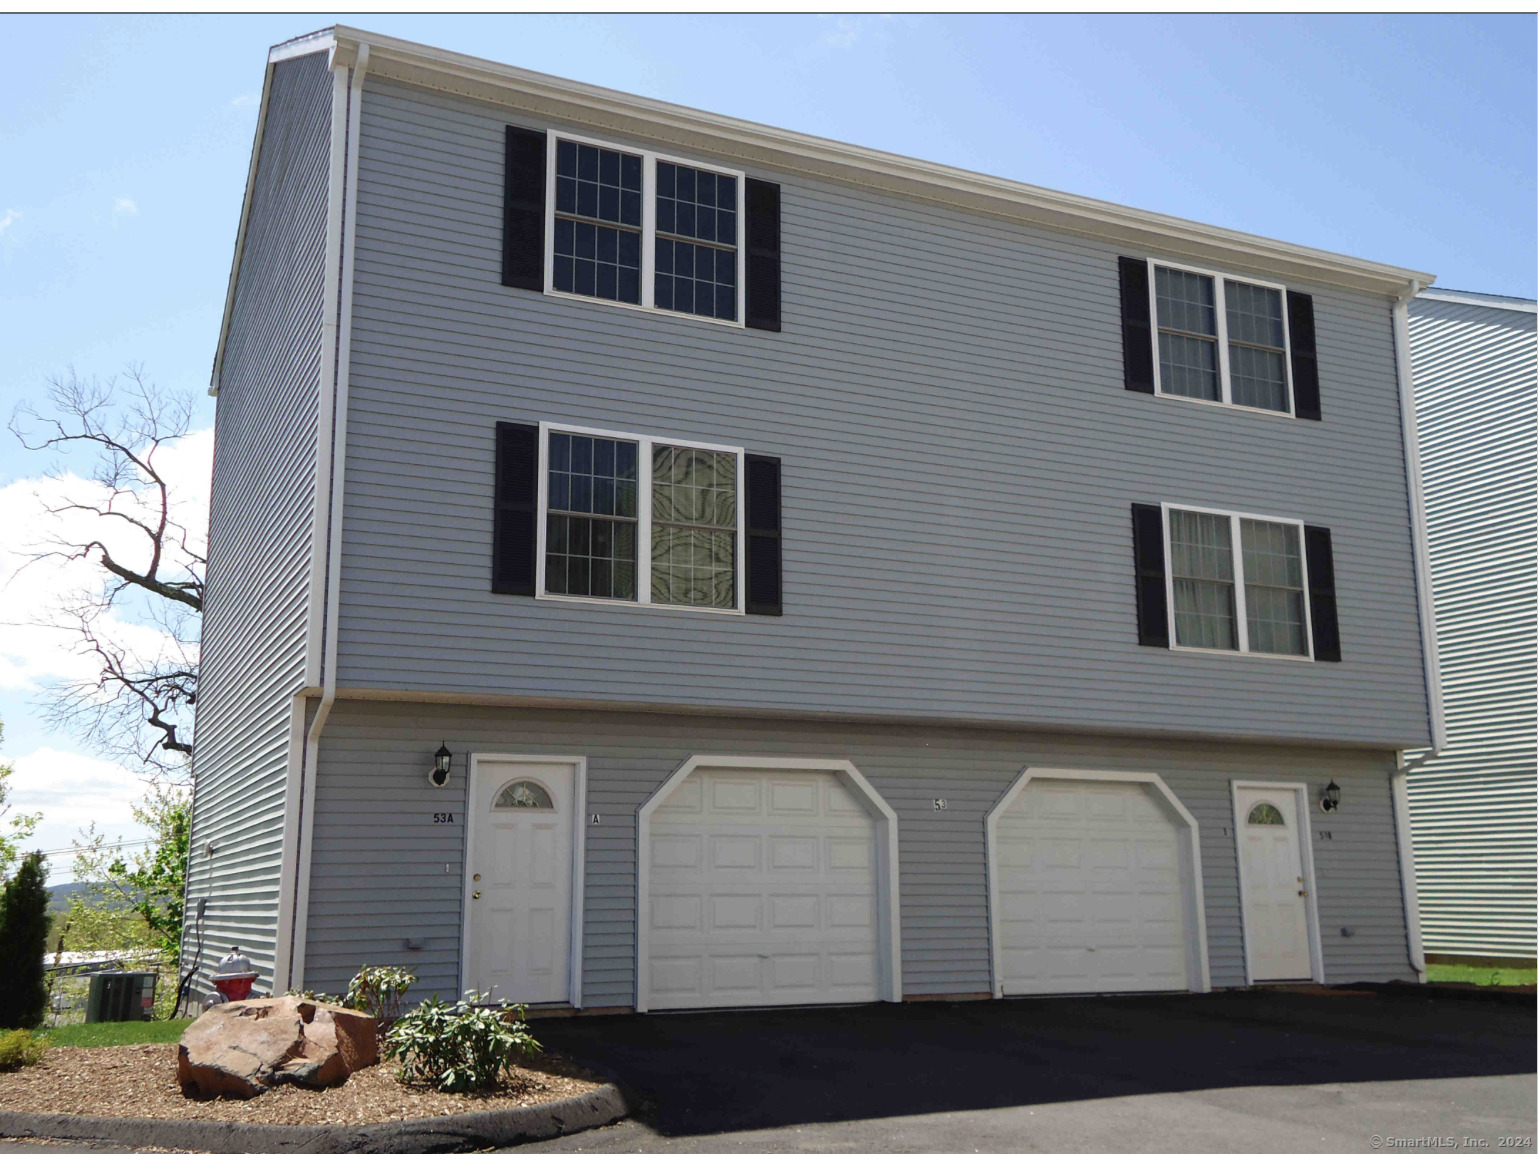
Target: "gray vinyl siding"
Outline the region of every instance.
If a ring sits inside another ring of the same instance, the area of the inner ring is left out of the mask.
[[[363,963],[410,965],[422,976],[419,994],[452,995],[458,981],[463,885],[465,758],[471,752],[582,756],[588,759],[587,811],[602,818],[586,828],[583,999],[588,1008],[633,1005],[637,810],[688,756],[705,753],[850,759],[898,814],[903,970],[905,995],[987,993],[990,973],[983,818],[1026,766],[1157,771],[1199,822],[1210,966],[1215,987],[1245,982],[1231,791],[1232,780],[1308,783],[1326,979],[1331,983],[1411,979],[1388,774],[1395,761],[1389,752],[1125,739],[937,727],[688,717],[615,711],[589,712],[339,701],[321,743],[305,983],[315,989],[340,990]],[[444,740],[457,756],[455,776],[443,790],[426,785],[431,752]],[[1340,810],[1324,816],[1311,803],[1331,777],[1343,788]],[[453,825],[433,823],[434,811],[456,813]],[[405,950],[406,938],[422,938],[422,950]]]
[[[872,717],[905,716],[1038,726],[1394,746],[1424,743],[1428,733],[1388,301],[1305,283],[1315,299],[1325,421],[1296,421],[1127,392],[1123,387],[1115,246],[786,172],[754,171],[783,185],[783,333],[773,335],[504,288],[500,280],[504,124],[541,124],[463,99],[369,80],[363,103],[338,684],[382,689]],[[494,422],[543,419],[730,444],[783,458],[785,616],[740,618],[494,596],[489,590]],[[1160,499],[1299,518],[1333,529],[1345,662],[1335,665],[1171,652],[1137,647],[1129,505]]]
[[[1408,778],[1424,948],[1435,954],[1533,957],[1538,951],[1535,874],[1538,761],[1534,727],[1538,709],[1533,644],[1538,618],[1538,518],[1534,505],[1538,341],[1534,313],[1481,305],[1473,295],[1465,302],[1419,298],[1410,305],[1410,332],[1430,542],[1430,555],[1448,734],[1443,754]]]
[[[204,963],[237,944],[255,960],[267,987],[274,955],[292,698],[304,685],[319,388],[331,81],[323,53],[279,64],[275,67],[219,386],[195,767],[196,783],[188,909],[203,895],[209,897]]]

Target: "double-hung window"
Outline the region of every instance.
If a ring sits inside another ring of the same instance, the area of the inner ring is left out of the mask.
[[[537,581],[539,596],[621,602],[740,613],[746,609],[741,569],[744,509],[741,493],[744,453],[740,448],[542,423],[541,427],[540,540]]]
[[[1292,415],[1294,411],[1290,365],[1290,347],[1284,287],[1150,260],[1152,277],[1151,318],[1157,345],[1154,366],[1156,391],[1163,395]]]
[[[1167,577],[1171,635],[1174,647],[1306,658],[1312,657],[1307,575],[1303,526],[1300,522],[1168,505],[1163,507],[1168,555]]]
[[[743,324],[745,267],[742,223],[745,211],[745,178],[741,172],[706,166],[648,151],[556,134],[548,154],[547,246],[549,255],[546,291],[673,313],[739,326]]]

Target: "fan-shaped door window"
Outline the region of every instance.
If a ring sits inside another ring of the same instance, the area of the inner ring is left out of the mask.
[[[1259,802],[1250,809],[1247,819],[1247,825],[1276,826],[1286,826],[1286,821],[1278,808],[1269,802]]]
[[[550,795],[546,789],[538,783],[530,780],[519,780],[506,785],[498,794],[493,804],[493,809],[501,810],[510,809],[528,809],[551,810],[555,808]]]

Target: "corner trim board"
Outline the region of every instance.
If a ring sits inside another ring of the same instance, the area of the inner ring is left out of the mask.
[[[1434,752],[1441,752],[1447,740],[1445,708],[1436,631],[1434,594],[1430,566],[1429,535],[1416,412],[1408,321],[1408,302],[1420,285],[1412,285],[1411,290],[1396,300],[1392,307],[1392,330],[1400,405],[1408,507],[1416,582],[1431,744]]]
[[[998,824],[1004,814],[1032,780],[1065,780],[1138,783],[1153,787],[1171,811],[1184,823],[1185,871],[1190,882],[1186,903],[1187,984],[1192,993],[1211,992],[1199,824],[1158,773],[1040,767],[1028,767],[1023,770],[985,817],[985,849],[987,872],[991,992],[994,998],[1005,997],[999,959],[1002,951],[1000,919],[1001,899],[997,845]]]
[[[638,1013],[648,1012],[649,930],[646,912],[649,902],[650,819],[696,769],[709,767],[834,773],[865,805],[877,822],[877,887],[882,899],[878,903],[878,946],[881,968],[877,982],[883,1001],[902,1002],[901,943],[901,912],[899,882],[898,818],[894,810],[848,759],[797,758],[742,755],[693,755],[683,762],[637,811],[635,1008]]]

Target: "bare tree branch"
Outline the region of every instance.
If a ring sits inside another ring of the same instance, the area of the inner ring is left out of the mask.
[[[49,411],[41,414],[28,403],[18,407],[8,426],[24,447],[59,458],[49,475],[59,478],[75,453],[88,454],[88,470],[74,470],[91,482],[96,495],[72,496],[45,507],[57,529],[32,547],[29,564],[47,560],[98,567],[101,581],[84,595],[53,607],[48,624],[72,630],[78,638],[77,653],[91,657],[96,676],[55,686],[44,710],[50,723],[123,760],[137,761],[153,780],[184,779],[192,751],[192,711],[197,699],[196,639],[203,602],[206,556],[190,545],[193,535],[177,518],[176,495],[162,468],[165,450],[189,434],[194,409],[191,395],[167,393],[149,381],[138,366],[129,367],[122,378],[81,380],[74,371],[48,380]],[[139,652],[113,635],[121,635],[120,602],[149,618],[163,639],[157,652]]]

